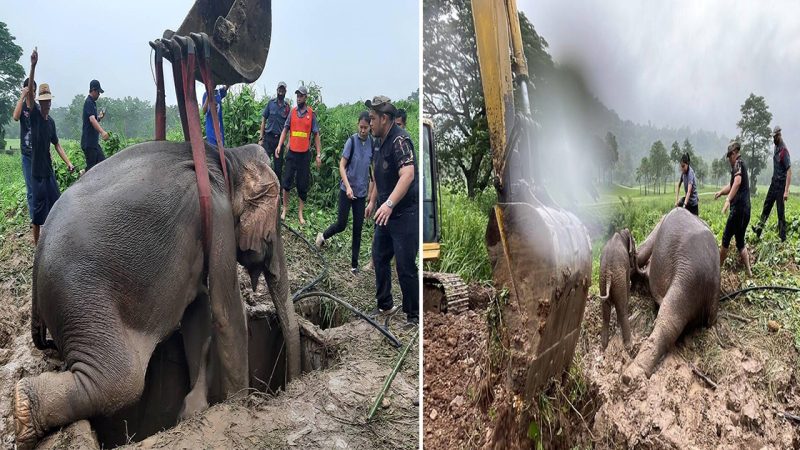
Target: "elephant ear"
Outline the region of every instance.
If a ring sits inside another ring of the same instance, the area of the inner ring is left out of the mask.
[[[277,178],[272,171],[252,162],[245,165],[242,179],[241,192],[243,204],[239,227],[238,246],[241,251],[262,251],[264,242],[271,241],[276,230],[280,188]]]

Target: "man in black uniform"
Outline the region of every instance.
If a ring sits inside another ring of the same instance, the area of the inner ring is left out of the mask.
[[[365,213],[369,217],[373,211],[376,225],[372,248],[373,261],[376,278],[376,297],[378,305],[372,312],[373,316],[388,314],[394,311],[391,289],[391,258],[395,256],[398,278],[402,293],[402,306],[407,318],[406,328],[412,329],[418,326],[419,312],[417,260],[419,227],[418,220],[418,194],[415,159],[412,140],[407,132],[395,123],[397,110],[386,96],[378,96],[364,103],[369,110],[371,128],[374,137],[379,140],[373,153],[373,168],[375,181]]]
[[[81,147],[84,153],[86,161],[86,171],[104,160],[105,156],[99,143],[99,137],[102,136],[103,140],[107,140],[109,136],[99,123],[104,117],[104,112],[98,115],[97,110],[96,102],[100,95],[104,91],[97,80],[90,81],[90,91],[85,101],[82,116],[82,124]]]
[[[763,228],[772,210],[773,204],[777,204],[778,223],[779,235],[782,242],[786,242],[786,224],[784,212],[784,202],[788,200],[790,181],[791,183],[791,167],[789,151],[782,139],[780,126],[776,126],[773,133],[773,139],[775,147],[773,158],[773,173],[770,186],[764,202],[762,213],[758,224],[752,228],[758,238],[760,238]]]
[[[734,142],[729,145],[726,155],[732,168],[730,184],[715,194],[715,200],[721,196],[726,195],[725,203],[722,210],[723,214],[730,208],[730,213],[723,233],[720,251],[720,268],[726,257],[731,239],[735,236],[737,249],[747,270],[748,276],[752,277],[748,253],[745,244],[745,232],[750,219],[751,206],[750,201],[748,176],[746,166],[740,156],[740,142]]]
[[[279,140],[291,108],[285,98],[287,87],[286,83],[282,81],[278,83],[276,98],[270,100],[263,111],[258,144],[264,148],[273,161],[273,169],[280,183],[282,175],[283,158],[286,151],[282,148],[279,156],[275,157],[275,150],[278,145]]]

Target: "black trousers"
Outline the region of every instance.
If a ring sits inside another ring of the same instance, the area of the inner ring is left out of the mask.
[[[699,202],[698,204],[692,205],[688,205],[685,207],[688,211],[697,216],[699,216]],[[679,207],[683,207],[684,205],[685,197],[680,197],[678,205]]]
[[[771,183],[771,184],[764,202],[762,213],[758,224],[755,229],[756,234],[760,237],[762,230],[768,219],[774,203],[777,207],[778,223],[778,230],[781,241],[786,241],[786,227],[784,202],[783,195],[785,184]]]
[[[288,192],[295,186],[295,180],[299,198],[305,202],[306,201],[310,180],[310,164],[311,150],[299,153],[290,150],[286,153],[284,163],[281,185],[284,190]]]
[[[376,276],[377,300],[379,308],[386,310],[393,306],[393,300],[391,290],[391,258],[395,257],[397,273],[402,295],[402,308],[408,319],[419,319],[419,302],[417,260],[419,234],[418,213],[418,208],[411,208],[401,213],[393,212],[387,224],[382,226],[376,226],[372,247],[372,254]]]
[[[283,164],[283,159],[285,155],[285,150],[286,146],[284,145],[280,153],[280,157],[276,158],[275,155],[275,149],[277,148],[280,138],[280,134],[271,134],[267,133],[264,137],[264,147],[272,162],[272,167],[275,174],[277,175],[279,182],[283,182],[281,180]]]
[[[347,225],[350,210],[352,207],[353,215],[353,227],[352,244],[351,267],[357,268],[361,242],[361,237],[365,213],[365,209],[366,197],[356,198],[352,200],[347,197],[345,192],[339,188],[337,221],[326,229],[323,233],[323,238],[327,240],[334,235],[344,231]]]
[[[94,166],[99,163],[105,160],[105,156],[101,148],[97,147],[91,147],[87,148],[82,148],[85,156],[86,166],[86,171],[90,170]]]

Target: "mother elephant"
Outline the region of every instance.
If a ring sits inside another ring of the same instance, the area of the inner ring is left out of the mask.
[[[180,327],[183,336],[192,389],[184,401],[183,416],[207,406],[207,389],[225,398],[248,387],[247,326],[237,278],[237,259],[248,271],[255,287],[262,272],[276,307],[287,346],[289,378],[300,374],[299,329],[288,293],[287,273],[277,217],[279,186],[263,148],[253,144],[224,152],[231,185],[230,197],[224,185],[219,154],[209,146],[206,150],[211,187],[212,233],[208,255],[204,255],[197,184],[190,144],[162,142],[138,144],[108,159],[67,190],[51,211],[37,248],[33,267],[32,336],[37,348],[57,347],[68,370],[20,379],[14,393],[14,415],[18,442],[24,447],[34,444],[48,429],[97,415],[108,415],[137,400],[143,391],[147,365],[156,345]],[[209,357],[218,363],[218,377],[207,379]],[[49,329],[53,341],[45,340]]]
[[[669,347],[673,345],[687,327],[709,325],[715,322],[719,303],[720,275],[719,255],[715,238],[708,226],[701,220],[683,208],[675,208],[666,215],[637,250],[637,272],[647,280],[651,293],[659,308],[652,333],[644,342],[634,361],[630,364],[623,375],[623,381],[627,383],[642,375],[649,378]],[[644,270],[638,268],[647,266]]]

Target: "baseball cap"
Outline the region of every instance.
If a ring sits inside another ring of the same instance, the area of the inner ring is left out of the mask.
[[[379,112],[396,114],[396,109],[389,98],[385,96],[380,95],[375,97],[371,100],[366,100],[364,105],[368,108]]]
[[[285,89],[287,88],[287,84],[285,82],[281,81],[279,82],[277,87],[279,88],[283,87]]]
[[[739,142],[735,140],[732,140],[729,144],[727,148],[727,151],[725,156],[728,157],[733,153],[734,149],[735,148],[740,151],[741,150],[741,146]]]
[[[36,99],[38,101],[48,100],[52,100],[53,96],[50,91],[49,84],[45,83],[43,83],[39,85],[39,91],[38,95]]]
[[[782,131],[780,126],[775,126],[775,127],[772,134],[773,134],[773,137],[777,135],[780,135]]]
[[[296,89],[295,94],[298,94],[307,95],[308,93],[306,86],[302,85]]]
[[[100,82],[97,80],[93,80],[90,82],[90,86],[89,91],[96,90],[101,93],[104,93],[104,91],[101,87]]]

